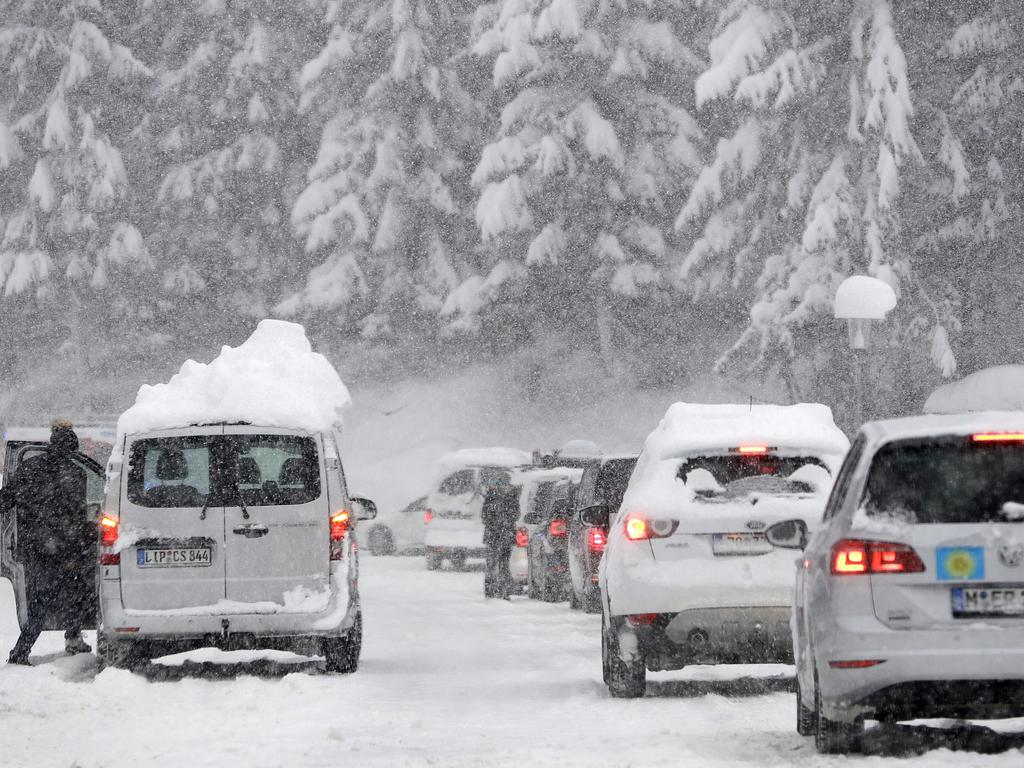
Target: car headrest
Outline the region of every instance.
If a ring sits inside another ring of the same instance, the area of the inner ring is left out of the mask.
[[[313,474],[313,464],[309,459],[300,457],[292,457],[283,462],[279,475],[279,483],[284,486],[307,485]]]
[[[183,452],[177,449],[163,449],[160,454],[157,461],[156,471],[156,475],[159,480],[168,481],[184,480],[188,477],[189,471],[187,460]]]
[[[250,457],[240,457],[237,462],[238,472],[238,483],[246,485],[259,485],[262,481],[261,472],[256,460]]]

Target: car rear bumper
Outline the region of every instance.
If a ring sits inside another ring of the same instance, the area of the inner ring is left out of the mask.
[[[861,715],[895,719],[931,717],[1003,717],[1024,715],[1024,631],[999,629],[931,630],[891,630],[884,628],[880,631],[844,635],[841,642],[820,645],[814,650],[824,713],[833,719],[842,720]],[[877,665],[859,668],[834,668],[830,662],[879,661]],[[994,699],[983,692],[990,687],[1001,695]]]

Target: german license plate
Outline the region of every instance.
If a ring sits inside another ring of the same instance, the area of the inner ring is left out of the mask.
[[[714,534],[712,544],[713,554],[718,555],[743,555],[762,554],[772,551],[773,547],[767,540],[764,534],[760,532],[736,532],[734,533],[726,533]]]
[[[952,611],[954,618],[1014,617],[1024,617],[1024,586],[987,586],[985,587],[960,587],[951,589]]]
[[[207,547],[183,547],[181,548],[138,548],[137,553],[137,565],[141,568],[176,567],[202,567],[211,565],[212,557],[212,550]]]

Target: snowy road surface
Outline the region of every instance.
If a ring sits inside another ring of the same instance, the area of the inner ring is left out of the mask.
[[[153,666],[145,676],[110,669],[98,674],[91,656],[62,657],[62,635],[48,632],[36,647],[33,669],[0,665],[0,764],[5,768],[160,766],[216,767],[429,765],[434,766],[675,766],[894,765],[1019,766],[1024,764],[1024,719],[993,724],[1002,734],[976,725],[940,730],[918,725],[873,730],[865,757],[822,758],[793,730],[794,704],[787,667],[702,667],[654,679],[646,699],[629,701],[610,699],[600,679],[598,617],[569,612],[566,606],[519,601],[483,601],[480,573],[425,572],[422,558],[364,558],[362,579],[366,635],[362,668],[353,676],[327,676],[313,663],[287,664],[279,656],[261,664],[225,666],[213,680],[199,677],[200,665]],[[5,654],[17,635],[10,584],[0,580],[0,639]],[[995,754],[951,750],[967,747]]]

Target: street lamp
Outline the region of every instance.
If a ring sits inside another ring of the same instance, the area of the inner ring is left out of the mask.
[[[894,290],[887,282],[871,276],[855,275],[845,279],[837,289],[834,301],[834,312],[836,319],[847,319],[849,344],[854,356],[855,419],[858,427],[864,420],[864,370],[866,351],[870,344],[872,321],[881,321],[896,306],[897,298]]]

